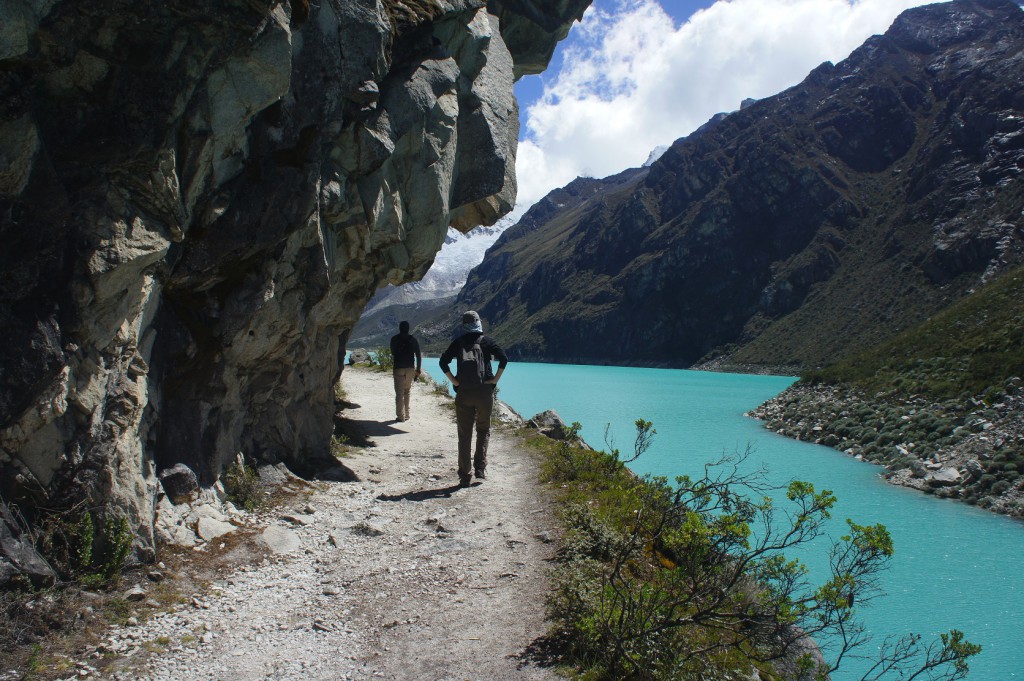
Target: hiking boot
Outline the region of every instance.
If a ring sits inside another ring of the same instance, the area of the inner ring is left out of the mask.
[[[460,481],[459,486],[461,488],[469,488],[471,483],[471,479],[468,475],[464,477],[460,477]]]
[[[487,478],[485,469],[476,469],[475,472],[475,478],[483,480]]]

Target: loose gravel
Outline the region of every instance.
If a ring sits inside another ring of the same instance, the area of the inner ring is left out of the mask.
[[[509,430],[492,429],[488,478],[465,490],[457,487],[454,411],[449,400],[418,381],[414,387],[411,420],[396,423],[391,375],[349,366],[341,379],[348,399],[359,404],[343,412],[345,424],[368,437],[368,447],[351,447],[343,462],[356,475],[358,482],[314,483],[312,495],[295,497],[289,507],[244,519],[249,531],[199,551],[234,551],[239,564],[228,563],[211,582],[187,594],[179,607],[111,629],[88,661],[79,663],[72,678],[209,680],[218,679],[555,679],[557,675],[537,661],[531,647],[546,631],[543,605],[555,532],[548,503],[538,484],[536,461]]]

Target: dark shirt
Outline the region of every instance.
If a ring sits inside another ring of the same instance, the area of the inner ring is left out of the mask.
[[[463,343],[472,344],[478,338],[485,361],[485,381],[494,377],[491,364],[491,359],[498,359],[500,368],[504,368],[508,364],[508,359],[505,353],[492,338],[477,332],[470,332],[453,341],[441,356],[440,361],[440,367],[445,373],[449,372],[450,362],[458,356]]]
[[[399,333],[392,337],[390,341],[390,346],[393,358],[393,365],[395,369],[408,368],[414,368],[419,369],[422,363],[421,352],[416,338],[410,334],[403,334]]]

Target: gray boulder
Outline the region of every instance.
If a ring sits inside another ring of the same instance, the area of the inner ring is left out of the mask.
[[[51,586],[56,580],[56,574],[50,565],[35,549],[28,535],[24,533],[5,503],[0,502],[0,587],[3,587],[19,576],[23,577],[36,587]]]
[[[970,481],[977,481],[984,475],[985,470],[981,463],[976,459],[971,459],[966,462],[965,467],[966,472],[969,477]]]
[[[955,468],[949,467],[945,467],[929,473],[925,476],[925,482],[934,487],[951,487],[960,484],[962,480],[962,474]]]
[[[370,362],[370,357],[367,351],[359,349],[349,351],[348,363],[351,365],[366,363]]]
[[[196,528],[196,534],[203,540],[208,542],[221,536],[234,532],[237,528],[230,523],[207,517],[202,517],[197,521]]]
[[[279,487],[299,479],[283,464],[277,464],[275,465],[267,464],[258,467],[257,472],[262,486],[273,488]]]
[[[500,400],[496,400],[494,407],[494,413],[499,422],[516,428],[524,426],[526,422],[521,415],[517,412],[510,405]]]
[[[302,546],[298,534],[294,531],[277,525],[273,525],[266,528],[261,535],[261,540],[268,548],[272,553],[280,555],[290,553],[297,550]]]
[[[532,417],[527,423],[528,427],[538,430],[538,432],[550,438],[558,440],[566,440],[569,436],[569,427],[554,410],[548,410]]]
[[[180,463],[159,472],[159,479],[169,499],[175,504],[190,503],[196,499],[199,493],[199,484],[198,479],[194,471],[184,464]]]

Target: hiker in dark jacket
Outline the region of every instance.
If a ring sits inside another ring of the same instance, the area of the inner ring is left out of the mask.
[[[440,358],[440,367],[451,382],[456,392],[455,404],[458,435],[458,470],[461,487],[469,487],[471,479],[471,464],[476,478],[485,480],[491,414],[493,407],[495,387],[504,371],[508,361],[507,356],[494,340],[484,335],[480,316],[474,311],[466,311],[462,319],[462,334],[450,344]],[[477,438],[475,451],[471,460],[472,438],[475,424]],[[492,372],[491,359],[498,359],[499,365],[497,373]],[[457,361],[456,374],[452,374],[449,367],[453,360]]]
[[[409,333],[409,321],[401,321],[399,327],[400,333],[391,338],[390,345],[393,361],[393,375],[396,398],[396,421],[408,421],[410,414],[410,398],[412,382],[421,374],[422,357],[417,339]]]

